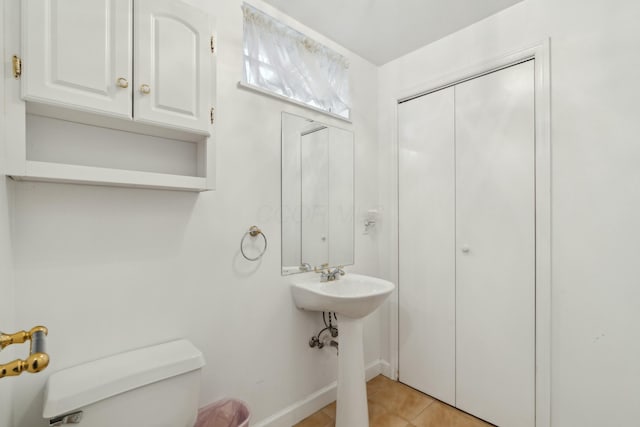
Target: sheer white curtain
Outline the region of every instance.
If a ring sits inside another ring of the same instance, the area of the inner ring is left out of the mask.
[[[244,3],[242,7],[244,15],[244,68],[243,83],[284,96],[311,106],[346,118],[350,117],[348,73],[349,65],[345,57],[318,43],[248,4]]]

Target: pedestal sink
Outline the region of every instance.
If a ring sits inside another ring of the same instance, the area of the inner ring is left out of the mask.
[[[340,337],[338,368],[338,385],[336,427],[369,427],[366,389],[363,344],[363,318],[379,307],[394,289],[395,285],[388,281],[363,275],[347,274],[338,280],[322,283],[317,275],[298,280],[292,284],[292,293],[297,307],[305,310],[334,312],[339,315],[338,322]]]

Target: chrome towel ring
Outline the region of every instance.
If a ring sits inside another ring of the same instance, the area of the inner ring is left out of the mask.
[[[244,258],[250,261],[256,261],[260,259],[265,253],[267,249],[268,242],[266,237],[262,231],[258,227],[254,225],[249,228],[249,229],[243,236],[240,243],[240,249],[242,254]],[[264,241],[264,247],[258,256],[254,257],[249,257],[244,251],[244,245],[245,239],[249,236],[255,239],[259,235],[261,235]]]

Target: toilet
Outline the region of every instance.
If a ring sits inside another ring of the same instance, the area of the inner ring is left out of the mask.
[[[196,421],[199,399],[201,370],[205,363],[202,353],[188,340],[179,340],[119,354],[56,372],[49,377],[45,388],[43,416],[51,426],[77,425],[83,427],[192,427]]]

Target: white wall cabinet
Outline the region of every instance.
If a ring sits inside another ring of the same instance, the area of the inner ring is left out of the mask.
[[[135,31],[134,35],[135,47],[134,81],[136,86],[134,93],[134,119],[145,123],[171,125],[178,128],[191,129],[207,134],[210,127],[210,111],[212,107],[209,103],[212,47],[209,18],[200,11],[172,0],[134,0],[135,10]]]
[[[22,56],[24,72],[22,79],[24,100],[85,110],[127,119],[132,118],[131,90],[133,49],[132,38],[131,0],[67,0],[61,1],[23,0],[23,47]]]
[[[399,376],[401,381],[492,423],[504,427],[534,427],[535,421],[535,179],[534,81],[533,61],[528,61],[409,101],[399,106],[399,236],[400,240],[399,289]]]
[[[5,52],[13,53],[22,59],[22,72],[18,80],[7,82],[7,102],[9,114],[16,119],[8,132],[6,174],[16,179],[200,191],[214,188],[215,173],[213,111],[215,100],[215,58],[213,42],[213,21],[206,13],[180,0],[7,0],[5,4],[9,24],[4,41]],[[86,137],[92,143],[80,146],[74,141]],[[43,116],[76,125],[57,125]],[[49,137],[45,127],[52,123],[55,135]],[[175,170],[194,171],[184,175],[176,175]],[[118,144],[109,143],[107,135],[118,140]],[[171,165],[172,158],[184,163]],[[60,147],[56,152],[46,145]],[[67,133],[63,135],[58,132],[63,127]],[[136,139],[133,134],[147,135]]]
[[[180,1],[170,0],[69,0],[59,1],[25,0],[23,4],[23,96],[25,100],[95,113],[106,114],[150,124],[210,135],[212,45],[210,19],[202,11]]]

